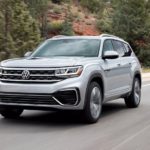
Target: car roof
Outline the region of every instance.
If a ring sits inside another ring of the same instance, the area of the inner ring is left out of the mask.
[[[100,39],[100,36],[64,36],[60,35],[62,36],[55,36],[50,39]]]
[[[47,40],[52,40],[67,39],[112,39],[121,41],[128,44],[129,43],[125,41],[121,38],[113,35],[107,34],[100,34],[102,35],[94,36],[73,36],[59,35],[53,37]]]

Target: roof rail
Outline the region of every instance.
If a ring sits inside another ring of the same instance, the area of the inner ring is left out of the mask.
[[[100,37],[114,37],[119,39],[123,39],[122,38],[109,34],[101,34]]]
[[[57,35],[55,36],[51,37],[53,38],[59,38],[67,36],[65,35]]]

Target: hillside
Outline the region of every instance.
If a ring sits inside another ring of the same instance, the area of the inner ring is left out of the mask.
[[[27,50],[31,50],[35,48],[40,42],[55,35],[98,35],[102,33],[108,33],[113,34],[122,38],[130,43],[136,54],[141,62],[143,66],[149,66],[150,64],[150,0],[142,0],[138,1],[132,0],[127,1],[109,0],[21,0],[4,0],[0,2],[0,60],[4,59],[18,56],[22,56]]]
[[[68,4],[68,3],[55,4],[51,2],[49,5],[47,15],[47,20],[50,27],[49,27],[50,29],[48,35],[51,36],[57,34],[59,34],[59,29],[60,29],[63,22],[65,22],[65,20],[69,18],[69,20],[71,23],[72,28],[75,35],[99,35],[100,33],[100,31],[96,28],[96,24],[97,18],[96,20],[96,15],[95,15],[90,12],[85,8],[80,5],[80,6],[75,3]]]

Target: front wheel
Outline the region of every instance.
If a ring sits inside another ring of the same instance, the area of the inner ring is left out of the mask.
[[[88,89],[86,97],[86,103],[85,107],[83,111],[83,115],[84,119],[87,123],[93,123],[97,122],[100,116],[102,109],[102,95],[101,88],[97,82],[92,82],[88,88]]]
[[[9,108],[2,108],[4,109],[0,109],[0,114],[5,118],[11,118],[9,119],[13,118],[17,118],[22,114],[23,110],[24,109],[20,109],[14,108],[15,109]]]
[[[131,94],[127,97],[125,99],[125,103],[127,107],[131,108],[135,108],[139,106],[141,99],[141,89],[140,80],[137,78],[135,78],[133,82],[133,85]]]

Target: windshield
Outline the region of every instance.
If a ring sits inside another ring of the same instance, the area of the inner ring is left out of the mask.
[[[98,57],[100,46],[100,40],[96,39],[58,39],[56,40],[49,40],[45,41],[42,45],[38,47],[34,53],[33,53],[31,57],[52,57],[57,56],[78,57]]]

